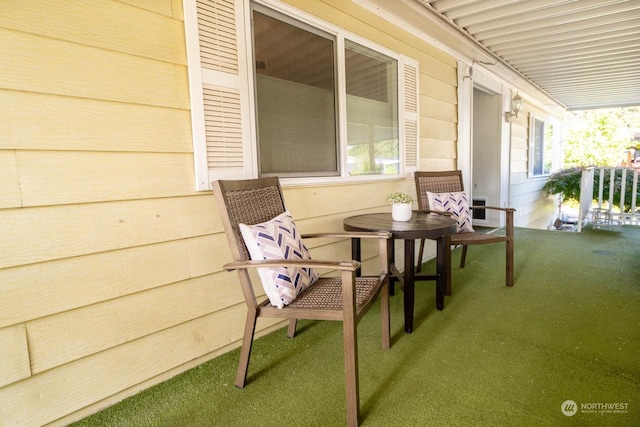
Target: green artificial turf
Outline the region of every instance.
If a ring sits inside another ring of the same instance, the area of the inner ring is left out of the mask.
[[[378,305],[371,310],[359,325],[358,334],[362,426],[640,426],[640,227],[624,227],[621,232],[593,230],[589,227],[580,234],[516,228],[516,282],[513,288],[504,287],[504,245],[487,245],[470,248],[465,269],[458,268],[459,250],[453,251],[453,294],[446,299],[444,311],[435,310],[435,283],[419,282],[416,287],[415,330],[410,336],[403,332],[402,293],[392,296],[392,347],[388,350],[381,349]],[[79,422],[73,426],[338,426],[346,423],[343,370],[341,323],[300,321],[298,337],[287,340],[284,328],[255,341],[246,388],[240,390],[233,386],[239,351],[235,350],[143,392]],[[562,403],[568,400],[576,402],[577,413],[569,418],[561,412]],[[619,404],[617,413],[604,404]],[[425,269],[434,269],[433,261]]]

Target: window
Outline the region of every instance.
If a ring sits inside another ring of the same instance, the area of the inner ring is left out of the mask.
[[[255,76],[255,89],[259,170],[261,175],[297,176],[302,175],[335,175],[339,173],[338,156],[337,104],[337,83],[335,60],[335,40],[330,36],[300,23],[284,18],[277,19],[257,10],[252,11]]]
[[[398,115],[398,61],[348,40],[345,43],[345,63],[347,118],[347,141],[348,175],[400,174],[400,165]]]
[[[257,128],[257,139],[260,175],[299,176],[341,175],[340,147],[341,143],[340,120],[346,120],[346,176],[400,174],[400,163],[398,117],[398,60],[348,39],[344,39],[344,55],[338,55],[338,37],[261,6],[255,4],[252,12]],[[344,70],[345,79],[344,92],[339,89],[337,70]],[[342,97],[346,104],[346,119],[338,112]]]
[[[550,123],[538,119],[531,113],[530,120],[530,135],[529,158],[529,176],[541,176],[548,175],[552,172],[553,160],[553,148],[554,126]]]
[[[380,177],[397,175],[418,169],[418,65],[416,61],[379,46],[275,0],[258,0],[250,3],[227,0],[184,0],[190,94],[197,189],[206,190],[214,179],[232,179],[276,175],[284,178],[347,179],[351,177]]]

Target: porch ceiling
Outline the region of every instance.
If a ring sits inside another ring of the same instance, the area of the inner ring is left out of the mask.
[[[424,6],[451,22],[457,29],[468,34],[524,76],[562,103],[570,110],[636,105],[640,105],[640,0],[440,0],[434,1],[416,0]]]
[[[569,109],[573,110],[640,105],[640,0],[408,0],[415,3],[458,31],[475,40],[492,54],[496,60],[502,61]]]

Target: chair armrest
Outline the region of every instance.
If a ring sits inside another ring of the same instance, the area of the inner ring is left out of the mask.
[[[359,238],[364,239],[369,238],[384,239],[388,240],[392,237],[392,233],[388,232],[322,232],[318,233],[309,233],[301,234],[301,238]]]
[[[308,259],[304,260],[296,260],[275,259],[271,260],[257,260],[235,261],[227,263],[222,267],[229,271],[240,269],[244,269],[264,267],[286,267],[309,268],[327,269],[343,271],[355,271],[359,268],[360,263],[354,260],[342,261],[332,261]]]
[[[470,209],[486,209],[502,211],[507,212],[515,212],[515,209],[513,208],[505,208],[493,206],[470,206]]]
[[[514,234],[514,212],[517,211],[513,208],[506,208],[491,206],[474,206],[470,209],[476,208],[477,209],[488,209],[497,211],[501,211],[505,213],[506,224],[505,228],[507,237],[511,242]]]
[[[424,209],[415,209],[417,210],[413,210],[413,212],[420,213],[425,213],[437,215],[446,216],[452,216],[452,212],[434,210]]]

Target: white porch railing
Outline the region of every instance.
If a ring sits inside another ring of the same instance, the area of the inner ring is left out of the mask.
[[[591,222],[595,228],[614,229],[624,224],[640,225],[640,210],[637,203],[639,168],[615,167],[602,167],[598,168],[590,168],[583,170],[581,181],[580,204],[578,227],[579,232],[584,223]],[[594,188],[598,189],[598,201],[594,204]],[[627,193],[629,184],[632,187],[629,201]],[[614,202],[616,193],[620,195],[620,202]],[[608,198],[604,200],[605,188],[608,189]],[[631,207],[625,212],[625,204]],[[608,177],[607,187],[604,185]]]

